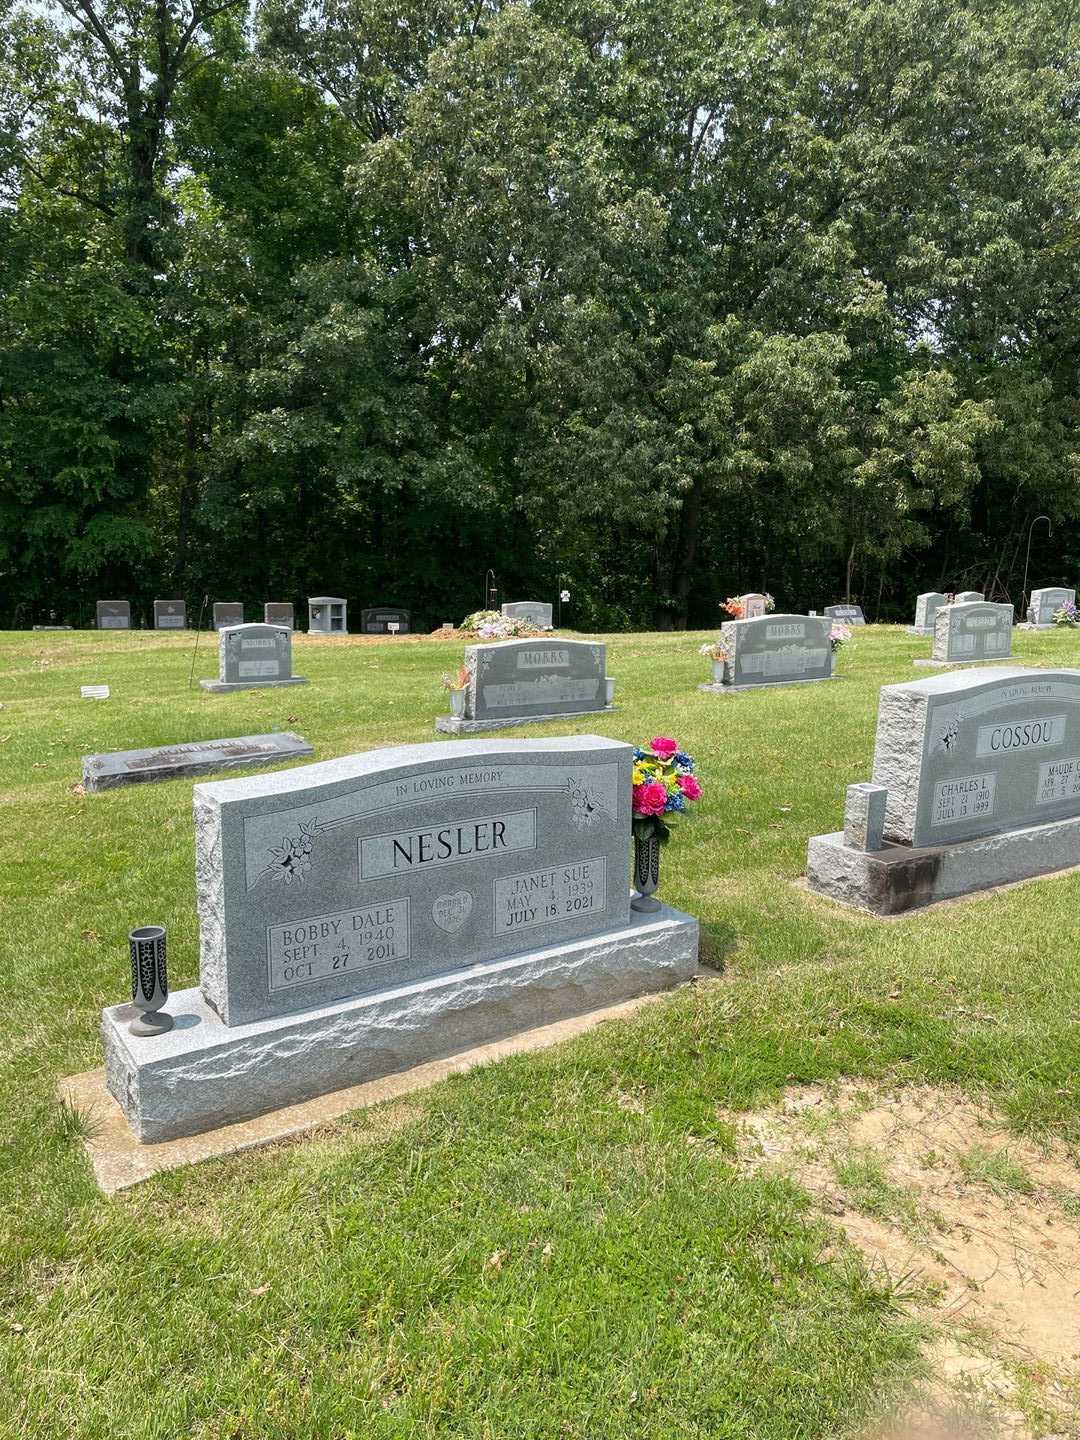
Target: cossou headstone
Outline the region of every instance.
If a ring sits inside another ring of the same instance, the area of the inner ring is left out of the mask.
[[[131,628],[131,619],[130,602],[123,600],[102,601],[98,600],[96,604],[96,628],[100,629],[121,630],[127,630]]]
[[[242,625],[244,622],[242,602],[215,602],[213,606],[213,630],[219,631],[227,627]]]
[[[140,1140],[157,1141],[221,1125],[678,982],[696,970],[697,921],[668,909],[640,917],[628,909],[632,747],[600,736],[544,740],[443,742],[373,751],[269,775],[199,784],[194,791],[201,987],[172,994],[173,1032],[136,1043],[127,1034],[125,1004],[104,1012],[107,1082]]]
[[[1080,863],[1080,670],[1034,670],[1010,666],[947,674],[881,689],[872,782],[886,791],[883,839],[878,849],[845,843],[843,833],[814,837],[809,843],[807,876],[812,889],[880,913],[892,913]]]
[[[909,633],[924,635],[933,635],[935,619],[938,611],[949,603],[948,596],[941,592],[924,592],[917,596],[914,625],[909,628]]]
[[[294,608],[292,602],[264,602],[264,623],[284,626],[291,630],[294,628]]]
[[[263,687],[306,684],[306,678],[292,675],[291,649],[292,633],[285,627],[250,623],[224,629],[219,632],[219,675],[216,680],[206,679],[199,681],[202,689],[216,693]]]
[[[1054,628],[1054,615],[1067,604],[1075,605],[1075,590],[1063,587],[1044,587],[1031,592],[1027,616],[1028,625],[1038,628]]]
[[[853,604],[837,604],[824,607],[823,614],[827,617],[848,626],[862,626],[866,624],[864,613],[861,607]]]
[[[186,606],[183,600],[154,600],[154,623],[155,629],[182,629],[186,627]]]
[[[718,692],[762,686],[832,679],[834,656],[829,637],[833,622],[827,618],[774,613],[756,618],[724,622],[721,628],[721,637],[727,652],[723,665],[723,679],[719,684],[703,685],[702,689]]]
[[[741,619],[751,619],[765,616],[767,612],[768,598],[765,594],[758,592],[750,592],[737,598],[742,609]]]
[[[915,666],[951,665],[1011,658],[1013,606],[982,601],[958,602],[937,610],[931,659],[914,661]]]
[[[524,638],[465,648],[465,668],[468,673],[464,716],[438,716],[435,728],[451,733],[465,733],[566,715],[584,714],[610,709],[607,698],[606,649],[603,643],[550,638]]]
[[[347,634],[347,601],[339,597],[310,597],[308,601],[309,615],[309,633],[320,634]]]
[[[553,622],[553,606],[549,603],[530,601],[504,603],[501,607],[501,613],[505,618],[521,621],[540,629],[551,629]]]
[[[361,632],[369,634],[383,634],[387,633],[402,634],[410,633],[410,614],[408,610],[391,607],[371,607],[361,610]]]
[[[954,598],[954,603],[961,604],[968,603],[981,602],[985,600],[985,596],[983,592],[968,591],[961,591],[956,594]]]
[[[215,770],[278,764],[284,760],[312,756],[314,750],[302,737],[290,731],[186,743],[169,746],[82,756],[82,784],[89,793],[135,784],[204,775]]]

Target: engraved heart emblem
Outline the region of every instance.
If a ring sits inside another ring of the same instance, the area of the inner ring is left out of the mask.
[[[433,902],[432,915],[436,925],[448,933],[453,934],[460,930],[470,916],[473,906],[473,895],[467,891],[461,891],[440,896]]]

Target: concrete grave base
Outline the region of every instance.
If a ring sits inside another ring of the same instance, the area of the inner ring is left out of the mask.
[[[495,730],[528,724],[559,721],[585,715],[613,713],[619,707],[612,705],[603,707],[555,714],[541,714],[526,716],[517,716],[500,719],[474,720],[447,715],[436,717],[435,729],[440,732],[454,734],[468,734]]]
[[[1080,816],[1067,819],[950,844],[917,848],[889,843],[880,851],[863,851],[845,845],[843,831],[811,838],[808,843],[806,880],[810,891],[878,915],[892,915],[984,890],[1065,870],[1080,864]]]
[[[912,662],[914,666],[924,668],[947,669],[982,665],[999,666],[1003,664],[1014,665],[1018,662],[1014,655],[995,657],[985,657],[973,660],[950,660],[916,659]]]
[[[247,690],[257,688],[277,688],[287,686],[307,684],[309,680],[305,677],[293,676],[288,678],[280,679],[255,680],[239,682],[224,682],[217,679],[200,679],[200,686],[203,690],[213,693],[222,693]]]
[[[833,675],[805,679],[777,680],[748,685],[737,685],[718,683],[705,683],[698,685],[700,691],[716,694],[725,694],[751,692],[772,688],[814,684],[842,680],[843,676]]]
[[[165,1141],[241,1121],[530,1029],[675,985],[697,973],[698,922],[666,906],[653,915],[635,915],[619,929],[467,967],[376,993],[238,1026],[226,1026],[196,987],[172,994],[166,1007],[176,1024],[162,1035],[138,1039],[127,1030],[134,1012],[128,1003],[107,1008],[102,1018],[107,1084],[140,1142]]]
[[[610,1022],[630,1018],[642,1008],[657,1003],[667,992],[651,993],[461,1051],[454,1055],[285,1107],[256,1118],[218,1127],[197,1135],[153,1143],[140,1143],[132,1132],[121,1109],[106,1087],[106,1072],[102,1068],[63,1078],[57,1086],[58,1097],[90,1121],[83,1143],[101,1192],[114,1195],[162,1172],[209,1159],[235,1154],[308,1133],[349,1114],[419,1093],[450,1077],[513,1055],[532,1053],[565,1042]],[[723,981],[713,970],[698,968],[685,983],[722,985]]]

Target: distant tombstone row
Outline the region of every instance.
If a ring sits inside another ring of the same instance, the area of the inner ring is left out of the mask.
[[[100,630],[128,630],[132,628],[131,606],[128,600],[105,600],[96,602],[96,627]],[[186,603],[181,600],[155,600],[154,605],[154,629],[185,629],[187,624]],[[212,617],[213,630],[219,631],[227,627],[243,624],[243,605],[238,602],[216,602],[213,606]],[[267,602],[264,607],[264,623],[284,625],[293,629],[293,606],[289,603]]]
[[[223,628],[219,633],[219,674],[217,680],[205,679],[200,682],[201,688],[213,694],[247,689],[305,684],[307,679],[292,675],[291,643],[292,633],[289,627],[252,623]]]
[[[773,613],[752,618],[727,621],[721,627],[722,658],[715,662],[716,681],[701,688],[716,694],[762,687],[833,679],[834,655],[830,637],[833,622],[826,617]]]
[[[848,626],[865,626],[866,622],[863,610],[860,606],[852,604],[837,604],[824,607],[823,613],[825,617]]]
[[[916,666],[939,666],[975,663],[988,660],[999,660],[1011,657],[1013,606],[982,601],[958,602],[937,609],[931,658],[914,660]]]
[[[606,647],[603,643],[559,639],[529,638],[465,647],[465,668],[468,678],[460,715],[439,716],[435,728],[448,733],[468,733],[570,715],[588,714],[609,709],[614,686],[606,677]]]
[[[1074,589],[1062,587],[1044,587],[1031,592],[1026,619],[1030,628],[1047,629],[1054,628],[1055,624],[1054,616],[1067,605],[1075,606],[1076,593]]]
[[[533,625],[539,629],[550,629],[553,625],[553,606],[549,603],[533,601],[503,603],[501,613],[503,617]]]
[[[812,838],[808,844],[807,879],[812,890],[882,915],[1080,864],[1080,670],[1031,670],[1008,666],[969,672],[957,672],[882,688],[871,783],[848,788],[844,831]]]

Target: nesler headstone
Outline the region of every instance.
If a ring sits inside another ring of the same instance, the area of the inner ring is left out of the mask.
[[[1013,606],[983,601],[957,603],[939,609],[936,615],[931,659],[916,659],[913,665],[921,667],[937,667],[1011,658]]]
[[[292,602],[264,602],[264,623],[269,624],[284,626],[291,630],[294,628],[294,608]]]
[[[885,790],[883,839],[867,840],[856,831],[813,837],[808,846],[807,877],[812,890],[884,915],[1080,864],[1080,670],[1030,670],[1012,666],[948,674],[881,689],[871,789]]]
[[[182,629],[186,627],[186,603],[181,600],[154,600],[154,629]]]
[[[435,728],[448,733],[468,733],[568,715],[585,714],[612,709],[607,700],[606,649],[603,643],[551,638],[528,638],[465,647],[465,667],[469,676],[463,717],[439,716]]]
[[[830,619],[844,624],[848,626],[865,626],[866,622],[862,607],[851,604],[837,604],[824,607],[823,614]]]
[[[263,687],[306,684],[306,678],[292,675],[291,647],[292,632],[285,627],[250,623],[224,629],[219,632],[219,676],[217,680],[207,679],[199,681],[202,689],[216,693]]]
[[[361,610],[361,632],[369,634],[408,634],[410,629],[410,614],[408,610],[391,607],[372,607]]]
[[[933,635],[935,620],[938,611],[949,603],[948,596],[941,592],[922,592],[917,598],[914,625],[908,628],[907,633],[919,635]]]
[[[553,608],[551,604],[542,602],[529,601],[504,603],[501,607],[501,614],[507,618],[526,622],[540,629],[551,629],[553,622]]]
[[[1028,628],[1055,628],[1054,615],[1067,604],[1075,605],[1075,590],[1064,587],[1044,587],[1031,592],[1027,616]]]
[[[82,782],[86,791],[95,792],[135,784],[204,775],[214,770],[268,765],[295,758],[312,756],[314,750],[302,737],[291,732],[274,733],[187,743],[168,746],[82,756]]]
[[[140,1141],[190,1134],[374,1078],[542,1024],[675,984],[696,971],[697,922],[669,908],[648,916],[630,912],[628,874],[632,747],[598,736],[547,740],[445,742],[370,752],[267,776],[195,786],[196,866],[201,936],[201,987],[171,995],[172,1031],[142,1040],[128,1034],[129,1005],[111,1006],[103,1015],[108,1083]]]
[[[97,629],[126,630],[131,629],[131,619],[130,604],[127,600],[100,601],[96,602],[96,625]]]
[[[242,625],[244,621],[242,602],[215,602],[213,606],[213,615],[212,626],[215,631],[219,631],[227,627]]]
[[[719,694],[764,686],[833,679],[834,656],[829,637],[833,623],[827,618],[774,613],[754,619],[729,621],[721,626],[721,637],[727,648],[727,657],[723,664],[722,683],[701,685],[701,689]]]

